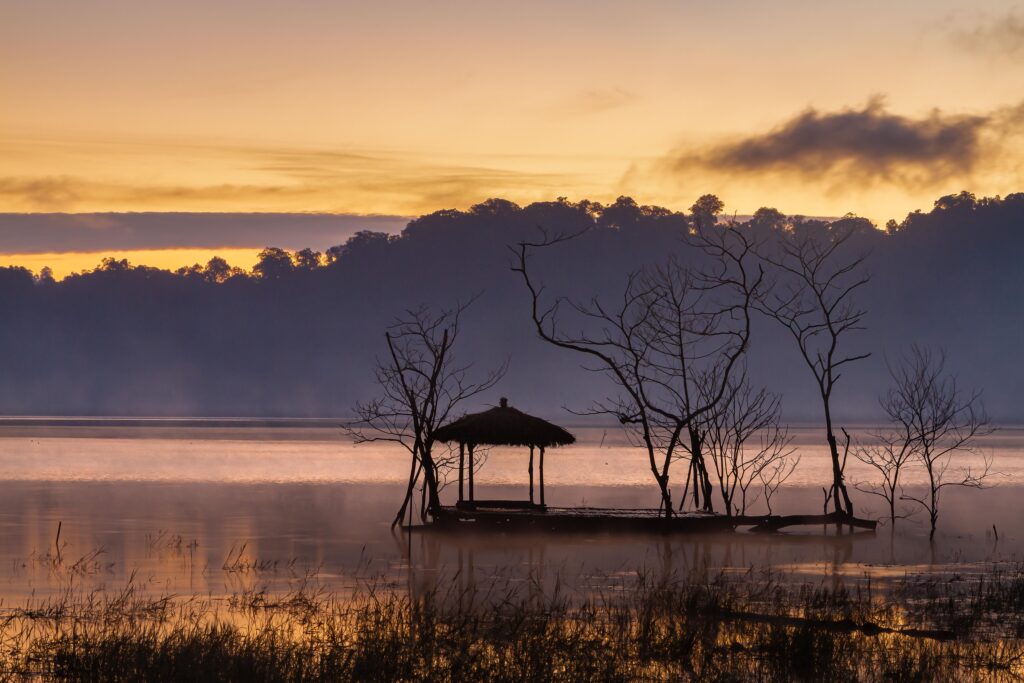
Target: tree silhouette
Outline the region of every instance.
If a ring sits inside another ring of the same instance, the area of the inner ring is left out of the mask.
[[[755,502],[758,496],[763,494],[770,515],[771,511],[771,496],[792,473],[799,461],[799,457],[792,457],[791,439],[786,428],[780,425],[780,397],[763,390],[754,391],[749,384],[744,372],[731,381],[721,401],[701,420],[699,429],[704,450],[713,464],[726,515],[746,514],[749,505]],[[714,391],[714,387],[701,387],[701,392]]]
[[[675,258],[631,274],[617,303],[607,304],[595,297],[584,303],[557,296],[552,303],[542,299],[543,288],[531,273],[530,260],[533,253],[569,241],[579,235],[545,237],[539,242],[521,242],[515,249],[514,271],[520,274],[529,293],[532,324],[542,340],[596,361],[598,370],[610,379],[620,394],[594,403],[587,413],[612,416],[631,428],[637,441],[647,450],[649,467],[660,489],[662,512],[667,516],[673,515],[670,466],[685,451],[690,462],[695,506],[711,512],[713,487],[703,453],[700,420],[724,398],[750,338],[750,311],[763,283],[763,272],[753,264],[753,247],[741,231],[711,228],[697,231],[693,243],[707,259],[705,268],[686,267]],[[560,319],[560,308],[566,308],[577,316],[572,324]]]
[[[693,222],[698,230],[706,230],[715,225],[718,216],[724,208],[724,203],[715,195],[709,193],[698,198],[694,204],[690,207]]]
[[[937,352],[915,345],[901,364],[892,373],[894,385],[886,399],[886,411],[895,422],[907,430],[914,455],[925,468],[928,478],[928,490],[925,496],[902,495],[903,499],[917,503],[929,513],[930,539],[935,537],[942,491],[950,487],[982,488],[991,471],[991,459],[984,456],[981,468],[958,464],[966,454],[976,453],[977,439],[994,431],[980,401],[980,392],[963,393],[953,376],[946,374],[944,351]]]
[[[260,252],[257,262],[253,269],[254,274],[262,280],[276,280],[290,275],[295,267],[291,254],[285,250],[275,247],[268,247]]]
[[[322,256],[321,252],[313,250],[309,248],[304,248],[294,253],[294,264],[297,269],[309,271],[317,269],[322,264]]]
[[[778,279],[777,289],[759,302],[760,310],[783,326],[790,334],[816,383],[823,408],[827,441],[832,462],[833,481],[829,495],[837,511],[852,517],[854,512],[845,481],[844,472],[849,441],[841,459],[834,428],[832,399],[835,387],[847,365],[869,357],[869,353],[847,353],[840,348],[841,344],[851,333],[861,329],[865,312],[853,303],[853,295],[869,282],[862,270],[864,255],[846,255],[845,247],[854,233],[849,231],[829,231],[826,240],[810,234],[780,234],[777,253],[765,256],[765,260],[775,269]]]
[[[853,453],[860,461],[876,470],[881,477],[881,483],[859,482],[855,486],[861,492],[880,497],[886,502],[889,510],[890,524],[894,526],[897,518],[896,503],[902,493],[901,475],[908,464],[915,457],[914,440],[911,435],[909,424],[896,424],[892,429],[875,431],[871,436],[872,441],[867,444],[858,444]]]
[[[375,373],[380,392],[378,398],[356,405],[357,419],[344,427],[356,443],[383,441],[401,445],[411,456],[410,472],[405,497],[392,525],[400,523],[412,501],[416,485],[423,478],[423,499],[419,515],[424,520],[440,506],[439,490],[444,474],[441,469],[446,464],[435,457],[434,432],[453,417],[460,404],[494,386],[506,372],[507,363],[477,381],[471,380],[472,366],[461,364],[455,359],[453,349],[459,337],[461,318],[466,306],[461,305],[454,308],[435,312],[423,307],[411,310],[392,324],[385,333],[387,355],[378,361]]]
[[[209,282],[220,283],[237,274],[241,274],[241,270],[232,268],[227,261],[219,257],[213,257],[207,263],[203,271],[203,275]]]

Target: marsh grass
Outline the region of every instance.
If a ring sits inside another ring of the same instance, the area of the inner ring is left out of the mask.
[[[182,556],[188,553],[194,553],[200,544],[195,539],[187,540],[182,534],[175,534],[163,529],[161,529],[154,533],[146,533],[145,538],[145,545],[148,555],[163,555]]]
[[[74,559],[57,537],[53,549],[28,558],[65,583],[58,592],[0,608],[0,680],[137,681],[466,681],[633,680],[792,681],[909,681],[1020,680],[1024,675],[1024,565],[994,565],[979,574],[909,576],[876,586],[869,580],[850,583],[797,582],[769,571],[617,574],[592,578],[585,590],[565,590],[559,575],[546,582],[533,573],[525,582],[499,569],[488,570],[486,582],[476,573],[435,574],[404,584],[369,572],[370,562],[361,557],[355,588],[340,593],[321,580],[319,568],[300,569],[295,560],[280,562],[251,558],[245,545],[233,546],[220,567],[226,579],[249,578],[244,587],[225,595],[157,594],[133,572],[118,589],[89,589],[85,576],[109,571],[100,549]],[[164,532],[146,538],[154,552],[191,555],[196,545]],[[274,579],[275,589],[260,586],[263,576]]]
[[[770,574],[654,576],[638,573],[586,594],[564,592],[559,581],[547,589],[538,581],[474,584],[458,574],[435,582],[435,588],[399,590],[382,580],[369,579],[347,594],[329,591],[314,570],[300,576],[284,591],[249,588],[226,596],[152,595],[132,575],[118,591],[84,590],[71,581],[65,591],[4,610],[0,625],[0,675],[4,680],[147,681],[348,681],[545,681],[549,680],[892,681],[1017,680],[1024,674],[1024,567],[994,568],[977,579],[905,579],[880,592],[869,584],[848,588],[777,581]],[[64,560],[68,568],[89,564]]]
[[[244,574],[270,572],[276,572],[280,570],[294,572],[297,561],[296,557],[286,561],[252,558],[246,554],[248,543],[232,544],[221,568],[223,572],[234,574]]]

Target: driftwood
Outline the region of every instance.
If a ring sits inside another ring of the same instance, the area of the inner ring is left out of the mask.
[[[736,526],[751,526],[751,532],[773,532],[789,526],[812,525],[829,525],[833,524],[873,530],[877,527],[877,521],[858,518],[841,512],[834,512],[828,514],[806,515],[737,516],[733,518]]]

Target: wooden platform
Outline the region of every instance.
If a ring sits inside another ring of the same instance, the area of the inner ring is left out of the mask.
[[[826,515],[737,516],[703,513],[677,513],[667,520],[657,509],[634,509],[581,507],[565,508],[519,505],[504,507],[495,506],[496,501],[478,501],[476,505],[443,506],[435,512],[433,526],[443,529],[456,530],[546,531],[555,532],[642,532],[687,533],[732,531],[740,527],[749,527],[751,531],[770,532],[797,525],[841,525],[874,530],[877,522],[833,513]]]

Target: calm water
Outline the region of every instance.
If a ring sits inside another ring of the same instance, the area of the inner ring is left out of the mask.
[[[61,590],[71,582],[87,587],[115,589],[129,581],[159,592],[225,594],[244,589],[282,590],[312,574],[338,590],[375,577],[396,583],[475,579],[563,581],[571,585],[603,585],[636,571],[670,572],[702,567],[738,572],[770,568],[783,574],[849,581],[925,572],[972,572],[993,563],[1024,560],[1024,430],[1005,428],[983,443],[999,474],[988,491],[950,489],[945,495],[937,542],[929,544],[923,513],[873,534],[836,537],[816,528],[778,535],[726,534],[691,536],[462,536],[393,534],[389,528],[407,476],[407,456],[389,447],[350,444],[329,424],[258,426],[228,423],[123,425],[85,421],[70,427],[20,421],[0,425],[0,595],[6,603]],[[658,504],[643,454],[625,444],[617,430],[578,429],[579,444],[550,452],[545,464],[548,504],[638,507]],[[829,480],[828,457],[816,430],[797,430],[795,443],[801,456],[800,467],[775,502],[775,512],[818,512],[822,506],[821,484]],[[479,497],[526,497],[526,452],[499,448],[491,453],[477,480]],[[882,512],[879,499],[855,493],[855,503],[867,516]],[[872,473],[851,459],[847,475],[852,482],[868,478]],[[908,484],[920,484],[920,473],[908,471]]]

